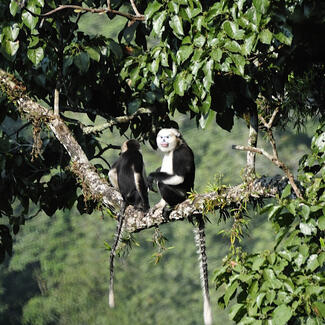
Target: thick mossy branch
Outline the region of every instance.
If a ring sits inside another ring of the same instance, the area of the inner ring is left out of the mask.
[[[107,181],[98,174],[95,168],[89,161],[86,155],[63,120],[52,111],[35,102],[22,91],[15,91],[19,85],[12,76],[0,69],[0,84],[1,90],[7,93],[22,113],[28,119],[33,120],[36,118],[40,118],[44,124],[50,128],[58,140],[65,148],[71,159],[71,165],[74,173],[82,183],[83,187],[87,192],[87,197],[100,201],[105,206],[118,212],[122,204],[122,198],[119,192],[109,185]],[[214,209],[224,209],[228,207],[239,206],[241,201],[246,201],[250,199],[257,199],[270,198],[276,196],[279,192],[287,183],[286,179],[277,176],[273,178],[263,177],[255,180],[250,183],[245,183],[230,187],[223,187],[217,191],[204,194],[196,194],[191,196],[191,198],[178,205],[171,213],[168,222],[162,217],[162,209],[154,207],[146,214],[129,206],[125,213],[125,230],[129,232],[138,232],[145,229],[157,226],[163,223],[186,219],[195,214],[201,214]]]

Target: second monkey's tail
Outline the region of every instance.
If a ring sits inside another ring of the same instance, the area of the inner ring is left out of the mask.
[[[116,251],[120,242],[122,234],[122,230],[123,226],[124,218],[125,207],[122,208],[122,212],[120,215],[120,219],[117,224],[117,227],[115,233],[115,238],[110,254],[110,272],[109,293],[109,307],[114,309],[115,305],[114,292],[114,260],[116,255]]]
[[[208,273],[208,267],[206,251],[205,228],[204,220],[202,216],[196,216],[197,226],[193,231],[195,236],[195,241],[197,248],[197,252],[199,256],[199,261],[200,275],[201,283],[203,298],[203,307],[204,325],[212,325],[212,311],[209,292]]]

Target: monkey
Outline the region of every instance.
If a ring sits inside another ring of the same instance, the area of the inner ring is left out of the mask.
[[[123,197],[123,201],[115,234],[115,240],[110,252],[110,274],[109,297],[109,305],[111,308],[115,308],[114,295],[114,260],[117,248],[120,241],[124,219],[124,215],[126,208],[130,205],[135,206],[135,208],[145,211],[149,210],[148,187],[144,164],[142,155],[140,151],[140,143],[136,140],[132,139],[124,142],[121,147],[121,152],[120,156],[109,171],[109,179],[114,188],[118,189]]]
[[[148,179],[149,189],[152,189],[154,180],[158,182],[159,191],[162,197],[161,201],[155,206],[158,208],[163,208],[163,216],[166,221],[171,210],[167,207],[167,203],[171,208],[187,199],[187,193],[194,189],[195,169],[194,154],[183,138],[181,134],[177,129],[170,128],[168,129],[161,129],[158,133],[156,139],[157,145],[160,151],[164,154],[161,167],[155,172],[149,174]],[[205,233],[205,227],[202,215],[194,215],[192,219],[195,220],[194,238],[198,249],[200,274],[203,297],[204,321],[205,325],[212,325],[212,313],[209,293],[208,276],[208,269],[206,252]]]
[[[152,189],[154,180],[158,182],[158,186],[162,199],[158,204],[158,207],[163,207],[163,215],[165,219],[170,211],[167,207],[167,204],[172,207],[184,201],[187,197],[188,192],[192,190],[194,185],[195,171],[194,155],[190,147],[186,144],[179,131],[173,128],[168,129],[161,129],[158,133],[156,138],[157,146],[164,154],[161,167],[155,172],[150,173],[148,177],[149,188]]]
[[[119,190],[123,198],[123,209],[125,210],[128,205],[132,205],[142,210],[146,211],[149,209],[147,180],[145,172],[144,164],[142,155],[140,151],[140,143],[136,140],[132,139],[124,142],[121,147],[121,154],[117,161],[113,164],[109,174],[109,178],[112,185]]]

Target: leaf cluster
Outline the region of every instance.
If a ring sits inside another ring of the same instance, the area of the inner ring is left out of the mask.
[[[325,148],[324,135],[324,125],[318,129],[312,143],[312,153],[301,160],[300,178],[305,190],[305,200],[292,199],[290,185],[284,190],[278,203],[273,203],[264,207],[261,213],[267,212],[276,234],[274,250],[251,254],[240,251],[224,260],[224,266],[216,271],[214,278],[217,288],[225,283],[226,287],[219,300],[219,305],[226,307],[233,298],[237,301],[230,309],[230,318],[240,324],[267,324],[271,319],[273,324],[289,324],[293,323],[304,324],[321,324],[325,318],[325,288],[324,283],[325,244],[324,240],[325,222],[325,179],[324,160]]]

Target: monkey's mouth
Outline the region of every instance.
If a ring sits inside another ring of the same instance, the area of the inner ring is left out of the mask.
[[[164,147],[168,147],[169,144],[167,143],[161,143],[161,146]]]

